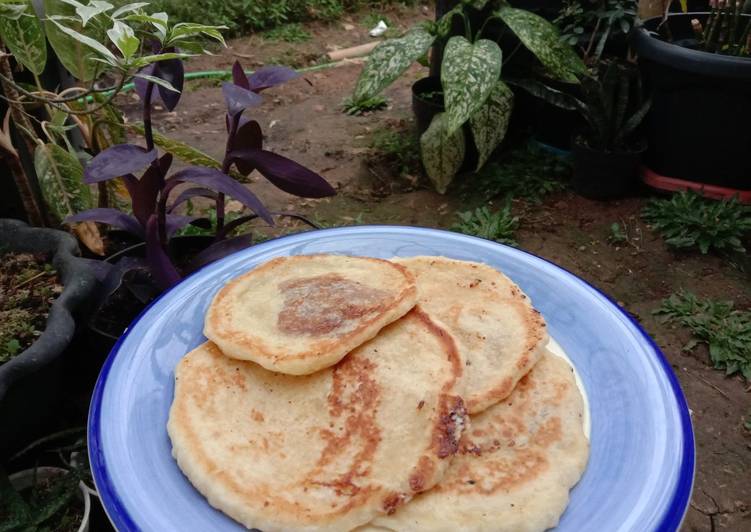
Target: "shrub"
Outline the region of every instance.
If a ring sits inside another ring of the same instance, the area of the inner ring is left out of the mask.
[[[698,343],[705,343],[708,347],[710,358],[715,368],[724,370],[727,376],[739,373],[747,380],[751,380],[751,312],[747,311],[735,310],[732,301],[720,301],[709,299],[700,300],[694,294],[687,292],[679,292],[664,300],[660,308],[654,311],[654,314],[661,315],[666,322],[677,323],[692,330],[694,337],[683,349],[690,352]]]
[[[458,232],[494,241],[512,246],[518,246],[514,236],[519,224],[519,218],[512,214],[510,201],[501,208],[493,213],[487,206],[479,207],[472,211],[460,212],[456,214],[459,220],[451,229]]]
[[[644,209],[643,216],[663,237],[668,245],[675,248],[691,248],[698,247],[702,254],[706,254],[711,248],[721,251],[746,252],[741,240],[746,232],[751,231],[751,207],[742,205],[735,199],[720,201],[707,200],[694,192],[683,191],[667,199],[654,199]]]
[[[381,5],[388,2],[375,2],[371,0],[167,0],[155,0],[151,5],[151,11],[165,11],[173,18],[179,20],[199,20],[204,24],[224,25],[229,28],[227,34],[236,36],[253,31],[264,30],[288,23],[312,20],[332,21],[341,17],[345,11],[354,9],[370,4]],[[131,0],[117,0],[124,5]]]

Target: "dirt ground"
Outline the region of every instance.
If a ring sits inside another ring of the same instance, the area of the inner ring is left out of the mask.
[[[748,275],[722,257],[670,252],[659,237],[646,227],[639,215],[646,198],[640,197],[606,204],[585,200],[567,191],[547,196],[542,205],[524,208],[517,239],[521,248],[547,258],[577,274],[610,295],[639,320],[663,350],[679,378],[692,411],[698,460],[693,498],[683,527],[685,531],[751,530],[751,434],[743,426],[744,417],[751,414],[751,387],[737,378],[728,378],[708,365],[708,352],[702,347],[689,354],[680,351],[690,337],[687,331],[666,327],[651,314],[664,297],[682,288],[701,296],[735,300],[737,308],[751,308],[751,286]],[[369,142],[374,132],[385,127],[407,132],[412,120],[410,86],[426,72],[417,65],[385,92],[390,104],[387,109],[364,116],[351,117],[341,113],[341,103],[350,93],[362,65],[354,63],[308,73],[288,85],[264,92],[265,104],[251,113],[263,126],[266,148],[291,157],[319,172],[338,188],[338,195],[332,199],[300,201],[278,191],[261,178],[253,181],[251,188],[275,210],[291,209],[308,214],[324,224],[382,223],[440,227],[451,227],[457,212],[477,205],[457,194],[438,195],[409,177],[395,178],[388,165],[375,156]],[[228,69],[237,57],[247,69],[279,62],[302,68],[316,64],[329,49],[369,42],[363,12],[332,25],[308,24],[312,40],[297,44],[270,42],[258,35],[235,40],[219,55],[192,62],[188,70]],[[219,159],[223,154],[225,139],[223,102],[217,81],[191,81],[176,113],[157,113],[156,122],[165,134],[190,143]],[[414,21],[433,16],[425,8],[416,8],[387,11],[388,18],[405,28]],[[622,222],[627,225],[631,239],[617,248],[606,241],[612,222]],[[124,104],[132,112],[135,106],[130,101]]]

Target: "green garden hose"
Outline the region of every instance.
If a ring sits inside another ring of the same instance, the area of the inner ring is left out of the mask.
[[[185,75],[185,80],[208,79],[230,79],[232,74],[230,70],[211,70],[209,71],[187,72]],[[329,68],[335,66],[339,62],[329,62],[298,69],[294,69],[300,73],[312,72]],[[131,82],[126,84],[121,88],[120,92],[123,93],[129,92],[135,88],[135,84]],[[87,95],[87,103],[93,103],[93,97]],[[112,92],[105,92],[101,94],[106,97],[110,96]],[[244,72],[248,75],[254,73],[251,69]]]

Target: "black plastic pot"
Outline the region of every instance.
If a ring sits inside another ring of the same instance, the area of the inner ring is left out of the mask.
[[[104,328],[98,320],[99,308],[93,308],[85,323],[85,329],[76,342],[72,364],[71,379],[76,381],[75,387],[83,392],[92,389],[101,368],[109,353],[114,346],[122,332],[130,323],[150,302],[160,292],[154,287],[150,294],[147,290],[139,294],[140,300],[123,285],[117,292],[128,298],[127,308],[131,311],[129,315],[124,316],[118,332]],[[170,239],[170,251],[178,263],[207,247],[214,241],[212,236],[179,236]],[[139,241],[106,258],[106,262],[115,263],[123,257],[145,257],[145,243]],[[144,284],[149,284],[149,279],[144,275]]]
[[[435,115],[444,111],[442,88],[440,78],[436,76],[429,76],[416,81],[412,86],[412,108],[415,116],[418,136],[420,136],[426,131]],[[430,95],[436,95],[431,98]]]
[[[572,187],[577,193],[586,198],[598,200],[609,200],[627,197],[635,191],[643,148],[628,152],[604,152],[590,148],[581,137],[575,137],[572,143],[573,167]]]
[[[650,169],[664,176],[740,190],[751,190],[751,130],[748,126],[751,122],[751,59],[727,56],[690,49],[694,38],[690,20],[696,18],[706,22],[707,13],[689,13],[685,14],[670,14],[664,28],[657,32],[662,17],[651,18],[632,34],[632,47],[638,55],[640,69],[652,95],[652,107],[644,125],[649,147],[644,161]],[[668,29],[674,43],[663,40]]]
[[[2,432],[0,439],[0,461],[14,451],[45,433],[46,425],[55,415],[62,402],[60,398],[63,389],[62,356],[74,336],[77,321],[96,287],[96,281],[87,264],[78,257],[79,249],[75,239],[67,233],[51,229],[32,228],[17,220],[0,219],[0,245],[12,252],[35,252],[49,254],[65,289],[52,304],[44,332],[30,347],[0,367],[0,425]]]
[[[579,111],[566,110],[548,103],[539,98],[533,98],[531,105],[531,135],[537,141],[561,150],[567,151],[572,149],[572,141],[575,132],[585,129],[586,123]],[[545,84],[557,90],[581,99],[582,95],[580,85],[551,79],[546,79]]]
[[[412,85],[412,108],[415,115],[418,138],[427,130],[434,116],[444,111],[442,88],[440,78],[429,76],[419,80]],[[459,172],[468,171],[474,169],[477,163],[478,153],[469,128],[466,124],[464,128],[465,144],[465,158]],[[426,97],[426,95],[437,95],[441,96]]]

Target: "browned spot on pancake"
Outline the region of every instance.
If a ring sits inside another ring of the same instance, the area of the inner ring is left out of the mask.
[[[433,446],[439,458],[445,458],[454,455],[457,451],[459,447],[459,443],[463,429],[467,421],[467,412],[461,397],[445,395],[441,397],[439,409],[439,421],[434,429],[433,442]]]
[[[553,443],[560,440],[562,437],[562,432],[561,421],[559,417],[554,417],[547,420],[544,424],[540,426],[533,438],[534,443],[543,447],[547,448]]]
[[[380,310],[387,301],[388,292],[345,278],[337,274],[332,273],[318,276],[295,279],[283,282],[279,287],[284,297],[284,306],[277,317],[277,325],[280,330],[288,334],[321,336],[341,328],[349,322]]]
[[[253,409],[252,408],[251,415],[252,419],[257,422],[263,422],[265,419],[263,415],[260,411]]]
[[[402,493],[393,492],[387,496],[383,499],[382,508],[384,512],[388,515],[393,514],[399,506],[403,504],[405,497]]]
[[[428,456],[422,456],[409,478],[409,482],[410,488],[413,492],[418,493],[423,491],[427,488],[426,483],[428,480],[434,477],[435,464]]]
[[[470,467],[466,475],[454,477],[450,483],[443,487],[459,493],[474,493],[491,494],[500,490],[506,491],[523,484],[539,476],[549,465],[543,454],[531,449],[517,449],[503,457],[498,457],[492,460],[484,462],[481,468],[474,472]],[[466,480],[467,476],[475,480],[475,484],[468,484]]]
[[[327,442],[315,466],[305,481],[312,484],[330,487],[339,495],[354,496],[361,488],[357,483],[358,479],[367,477],[376,450],[381,439],[381,431],[376,422],[376,415],[380,399],[380,388],[372,377],[376,364],[366,358],[351,355],[335,366],[333,373],[332,387],[328,396],[329,412],[341,430],[326,428],[319,429],[320,435]],[[346,464],[342,462],[346,456],[352,456]]]

